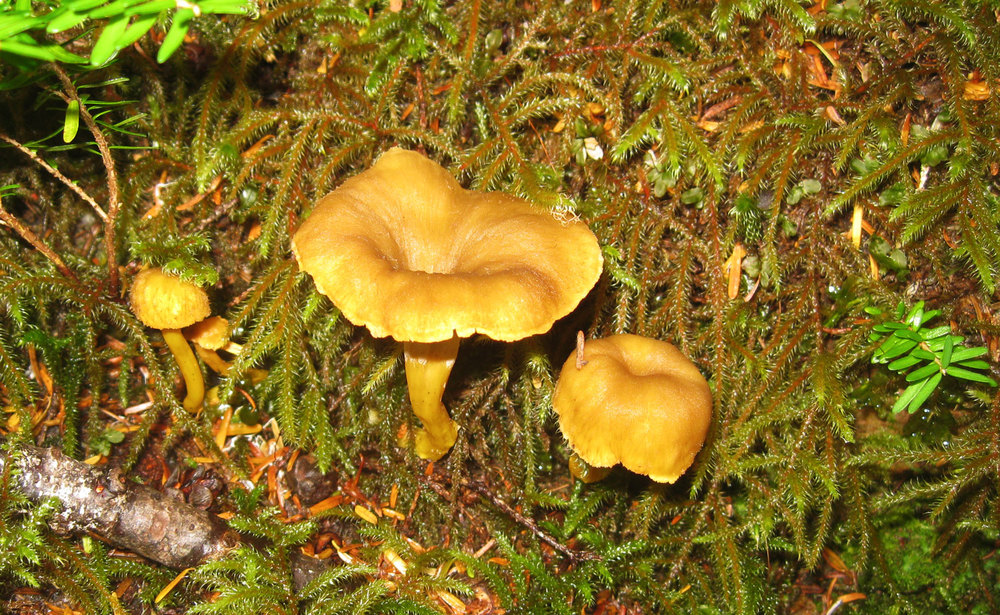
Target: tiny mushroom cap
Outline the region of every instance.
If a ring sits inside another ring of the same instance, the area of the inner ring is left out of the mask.
[[[183,332],[184,337],[195,344],[195,351],[205,364],[221,375],[227,374],[231,364],[223,360],[215,351],[229,347],[229,322],[221,316],[213,316],[185,328]]]
[[[487,193],[463,189],[447,170],[419,153],[395,148],[385,152],[371,168],[357,175],[320,200],[292,240],[292,249],[301,268],[312,276],[319,291],[328,296],[350,322],[367,327],[375,337],[389,336],[403,342],[411,404],[427,430],[416,434],[417,455],[436,460],[453,445],[457,430],[440,401],[461,338],[478,333],[500,341],[511,341],[546,332],[556,320],[571,312],[592,288],[601,274],[603,259],[596,237],[582,221],[558,218],[520,198],[497,192]]]
[[[218,350],[224,348],[229,342],[228,330],[229,324],[227,320],[220,316],[212,316],[185,328],[184,334],[187,339],[201,347],[207,350]]]
[[[208,297],[203,289],[174,275],[165,272],[158,268],[148,268],[136,275],[131,290],[131,302],[133,313],[147,326],[158,329],[178,329],[186,327],[207,318],[211,314]]]
[[[690,466],[705,440],[711,419],[712,397],[708,384],[695,365],[672,344],[635,335],[617,335],[585,342],[582,361],[572,355],[562,369],[553,397],[553,406],[558,415],[561,429],[576,454],[591,466],[606,467],[620,463],[633,472],[646,475],[658,482],[673,483]]]

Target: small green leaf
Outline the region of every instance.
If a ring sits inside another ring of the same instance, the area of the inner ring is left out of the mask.
[[[880,332],[887,332],[906,329],[909,327],[905,324],[896,322],[887,322],[875,326],[873,329]]]
[[[189,24],[195,15],[192,9],[180,9],[175,12],[172,24],[164,38],[157,55],[157,63],[164,63],[181,45],[187,33]]]
[[[920,390],[924,383],[921,382],[913,384],[907,387],[897,400],[892,409],[893,415],[898,413],[911,402]]]
[[[923,310],[924,302],[919,300],[910,310],[905,319],[906,322],[914,326],[919,328],[922,322],[923,316]]]
[[[924,337],[920,333],[906,329],[899,329],[894,332],[893,335],[898,338],[901,338],[914,341],[918,343],[924,341]]]
[[[52,34],[62,32],[76,26],[86,19],[86,15],[82,15],[66,7],[58,13],[60,14],[53,16],[50,15],[51,19],[46,27],[46,32]],[[56,13],[54,10],[53,15]]]
[[[953,355],[954,345],[952,336],[946,336],[945,338],[943,351],[941,359],[941,368],[947,369],[951,362]]]
[[[935,390],[942,378],[942,374],[938,372],[922,383],[921,387],[910,402],[907,409],[910,414],[916,412]]]
[[[84,13],[96,8],[106,3],[106,0],[69,0],[63,5],[75,12]]]
[[[53,44],[49,45],[40,45],[36,43],[24,43],[17,40],[8,39],[0,41],[0,50],[12,54],[44,61],[60,61],[68,63],[81,63],[86,61],[85,59],[72,53],[67,51],[58,45]]]
[[[225,14],[248,14],[250,11],[250,4],[245,0],[207,0],[199,3],[202,13]]]
[[[946,325],[944,326],[938,327],[928,330],[922,330],[922,334],[925,340],[935,339],[946,335],[951,332],[951,328]]]
[[[822,184],[818,180],[814,179],[805,179],[800,182],[799,185],[806,194],[814,194],[819,193],[822,189]]]
[[[120,50],[131,45],[148,32],[156,22],[158,15],[154,15],[139,18],[134,21],[125,32],[121,35],[117,41],[117,45]]]
[[[907,352],[912,350],[917,346],[918,342],[910,340],[902,340],[894,337],[888,339],[883,345],[876,350],[873,360],[881,363],[899,356]]]
[[[699,187],[695,187],[683,192],[680,197],[681,202],[686,205],[691,205],[699,203],[704,200],[704,191]]]
[[[8,38],[10,39],[19,34],[40,26],[45,22],[42,19],[22,14],[12,13],[0,13],[0,39],[5,46]],[[25,43],[33,42],[34,38],[29,40],[21,40]]]
[[[958,363],[981,356],[987,353],[987,349],[984,347],[976,347],[972,348],[958,348],[953,352],[952,359],[953,362]]]
[[[891,370],[896,371],[902,371],[914,366],[922,362],[921,360],[911,355],[909,355],[891,362],[887,367]]]
[[[989,384],[992,386],[996,386],[996,382],[991,378],[982,374],[959,367],[953,365],[948,371],[949,375],[959,378],[976,382]]]
[[[932,363],[910,373],[906,376],[906,381],[910,383],[923,380],[929,377],[936,372],[940,371],[936,363]]]
[[[89,12],[88,17],[92,19],[99,19],[120,17],[124,15],[124,11],[132,5],[139,4],[142,0],[115,0],[114,2],[95,8]]]
[[[953,365],[958,365],[965,368],[972,369],[990,369],[990,364],[985,361],[981,360],[968,360],[959,362],[954,360],[954,354],[952,364]]]
[[[932,351],[937,352],[943,351],[946,337],[938,337],[939,338],[931,339],[926,341],[927,348]],[[953,345],[960,345],[964,339],[962,336],[950,335],[946,338],[950,338]]]
[[[111,19],[104,28],[100,36],[95,44],[91,53],[90,62],[92,66],[99,66],[103,65],[111,59],[120,49],[117,42],[125,32],[128,27],[129,22],[129,18],[125,16],[118,16]]]
[[[921,320],[921,324],[925,324],[932,320],[940,314],[940,310],[931,310],[923,313]]]
[[[925,360],[932,361],[936,358],[933,353],[923,349],[919,348],[914,350],[911,354],[916,357]]]
[[[71,100],[67,106],[64,120],[63,133],[63,139],[64,143],[71,143],[75,138],[79,129],[80,115],[80,105],[78,100]]]

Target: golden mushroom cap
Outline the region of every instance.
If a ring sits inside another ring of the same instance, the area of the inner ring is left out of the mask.
[[[596,237],[582,221],[558,221],[551,213],[511,195],[464,190],[445,168],[416,152],[394,148],[383,154],[371,168],[357,175],[321,199],[292,239],[292,249],[301,268],[313,277],[318,290],[329,297],[351,323],[366,326],[375,337],[390,336],[400,341],[435,342],[479,333],[500,341],[511,341],[547,331],[554,321],[572,311],[599,279],[603,260]]]
[[[634,335],[616,335],[585,342],[583,359],[587,363],[578,369],[575,353],[563,366],[553,397],[553,406],[559,417],[560,428],[572,447],[582,459],[593,466],[606,467],[620,463],[631,471],[646,475],[658,482],[673,483],[690,466],[705,440],[711,419],[712,397],[708,384],[695,365],[670,343]]]
[[[185,328],[184,333],[185,338],[205,349],[210,350],[218,350],[226,346],[229,341],[229,324],[227,320],[220,316],[212,316]]]
[[[142,271],[134,278],[131,293],[131,304],[133,313],[147,326],[158,329],[180,329],[207,318],[211,313],[207,294],[201,288],[174,275],[166,273],[158,268],[150,268]]]

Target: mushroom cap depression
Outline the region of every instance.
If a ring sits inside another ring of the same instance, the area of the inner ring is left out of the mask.
[[[370,169],[358,174],[321,199],[292,239],[292,249],[301,268],[313,276],[318,290],[329,297],[351,323],[366,326],[375,337],[390,336],[400,341],[435,342],[479,333],[500,341],[511,341],[547,331],[554,321],[571,312],[599,279],[603,259],[596,237],[582,221],[559,221],[550,213],[516,197],[497,192],[487,193],[463,189],[447,170],[419,153],[395,148],[384,153]]]
[[[179,277],[165,272],[158,268],[150,268],[142,271],[134,278],[131,293],[131,304],[133,313],[147,326],[157,329],[178,329],[189,326],[210,316],[210,307],[208,297],[204,290],[192,283],[183,280]]]
[[[712,397],[708,384],[695,365],[670,343],[634,335],[616,335],[607,338],[588,340],[584,346],[584,365],[578,369],[576,355],[571,356],[562,369],[553,397],[553,406],[558,415],[561,429],[571,446],[582,459],[593,466],[606,467],[620,463],[631,471],[649,476],[655,481],[673,483],[691,464],[703,444],[711,421]]]

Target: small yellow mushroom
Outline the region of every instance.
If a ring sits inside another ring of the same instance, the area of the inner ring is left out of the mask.
[[[174,275],[168,274],[157,268],[150,268],[140,272],[134,279],[131,292],[131,307],[136,317],[147,326],[161,330],[165,342],[173,354],[185,383],[186,395],[183,401],[184,409],[195,410],[202,405],[204,397],[204,382],[201,369],[180,329],[205,319],[211,314],[207,294],[201,288]]]

